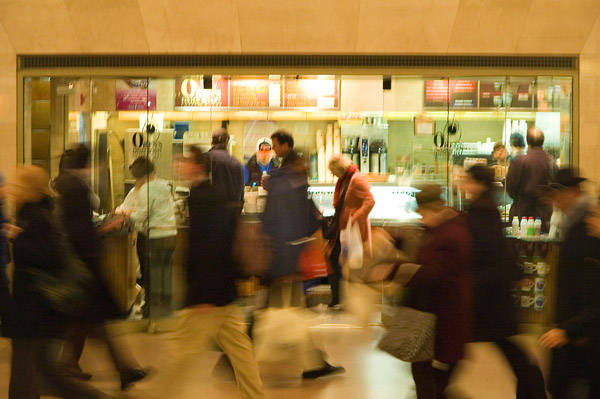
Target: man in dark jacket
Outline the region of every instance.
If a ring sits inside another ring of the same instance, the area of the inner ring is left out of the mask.
[[[544,231],[548,230],[552,209],[542,201],[540,187],[547,185],[551,182],[556,171],[556,162],[554,158],[542,149],[544,141],[544,135],[542,131],[536,128],[529,128],[527,135],[527,141],[529,149],[526,155],[516,157],[511,163],[506,176],[506,189],[513,201],[510,211],[510,219],[516,216],[520,219],[524,217],[540,217],[542,221],[542,227]]]
[[[228,208],[227,194],[222,190],[223,186],[212,184],[208,178],[211,164],[209,155],[194,146],[191,150],[192,157],[182,162],[180,169],[181,177],[192,182],[188,200],[190,217],[190,241],[188,246],[185,308],[179,312],[172,340],[173,346],[170,355],[171,366],[157,377],[156,387],[160,391],[144,396],[153,398],[182,397],[181,389],[185,389],[186,381],[199,377],[192,374],[199,371],[187,363],[203,352],[210,350],[212,340],[216,340],[230,360],[241,397],[245,399],[259,399],[264,397],[258,366],[251,341],[246,332],[246,328],[239,308],[234,302],[236,298],[235,274],[231,256],[236,217]]]
[[[548,348],[553,348],[549,387],[554,399],[579,397],[600,398],[600,290],[600,240],[587,233],[585,221],[595,200],[580,190],[579,185],[585,179],[577,176],[572,169],[563,169],[557,172],[555,183],[550,185],[552,190],[550,195],[554,203],[565,215],[561,225],[561,242],[559,250],[559,257],[557,287],[557,305],[556,320],[559,325],[542,336],[539,341]],[[576,397],[576,393],[584,394]]]
[[[230,155],[227,150],[230,138],[226,129],[222,128],[215,130],[212,134],[212,148],[208,153],[211,164],[211,178],[213,186],[221,186],[220,190],[225,193],[227,202],[236,203],[241,211],[244,198],[244,177],[243,168],[240,162]]]

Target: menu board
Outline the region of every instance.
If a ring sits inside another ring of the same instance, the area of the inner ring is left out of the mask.
[[[514,108],[531,108],[532,106],[533,97],[530,92],[530,87],[529,83],[519,83],[515,95],[504,90],[504,81],[480,81],[479,103],[481,108],[509,107]]]
[[[156,100],[157,96],[156,85],[156,80],[140,79],[116,79],[116,110],[156,110]]]
[[[254,108],[277,107],[281,107],[282,100],[281,95],[281,80],[257,79],[245,79],[241,80],[230,80],[231,98],[231,107],[245,107]]]
[[[175,98],[175,109],[180,110],[182,109],[187,110],[197,108],[212,108],[227,107],[229,104],[228,98],[229,80],[218,75],[213,75],[212,80],[212,89],[204,89],[204,82],[202,76],[193,76],[180,78],[176,79],[175,88],[176,93]]]
[[[450,106],[453,108],[477,108],[477,80],[425,80],[425,102],[424,106],[427,108],[438,108],[447,107],[450,97]]]
[[[284,84],[284,108],[309,108],[332,109],[339,109],[339,80],[333,77],[331,78],[286,78]]]

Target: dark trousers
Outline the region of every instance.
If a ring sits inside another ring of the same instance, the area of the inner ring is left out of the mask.
[[[145,298],[144,317],[160,317],[167,316],[171,313],[172,284],[172,258],[176,243],[176,236],[172,236],[160,238],[149,238],[144,234],[138,234],[137,247],[138,256],[142,273],[142,285],[145,291]]]
[[[411,363],[411,367],[414,381],[415,381],[417,397],[419,399],[446,399],[445,391],[453,370],[454,370],[455,364],[448,365],[448,370],[441,370],[432,366],[431,362],[420,362],[416,363]]]
[[[528,356],[515,344],[505,338],[495,342],[508,361],[517,379],[517,386],[516,399],[547,399],[545,388],[544,379],[540,369],[537,365],[530,362]]]
[[[107,345],[113,363],[118,373],[122,376],[129,371],[141,368],[127,346],[118,344],[114,339],[109,336],[103,324],[87,324],[81,323],[72,326],[67,335],[67,344],[63,352],[61,363],[62,367],[76,371],[80,371],[79,361],[85,345],[87,335],[95,337]]]
[[[340,283],[342,276],[342,268],[339,262],[339,258],[341,251],[341,247],[339,235],[336,238],[336,242],[331,253],[329,258],[332,269],[332,273],[328,277],[329,283],[331,287],[331,296],[330,307],[339,304],[340,300]]]
[[[47,379],[50,388],[56,391],[57,395],[66,399],[87,399],[106,398],[105,394],[86,382],[70,376],[58,367],[58,354],[61,346],[59,341],[47,339],[25,339],[13,338],[12,345],[11,375],[9,389],[9,399],[40,399],[40,391],[38,377],[38,372]]]

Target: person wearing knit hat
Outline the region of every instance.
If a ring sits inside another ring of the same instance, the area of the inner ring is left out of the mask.
[[[256,152],[248,161],[244,167],[244,181],[246,186],[260,186],[262,176],[266,171],[267,175],[273,169],[279,168],[279,162],[277,158],[273,156],[274,154],[272,150],[272,140],[268,137],[264,137],[257,140]]]

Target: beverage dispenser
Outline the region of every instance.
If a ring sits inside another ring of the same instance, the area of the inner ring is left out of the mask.
[[[360,138],[360,170],[364,173],[370,172],[369,171],[369,166],[370,162],[369,157],[369,141],[368,137],[364,136]]]

